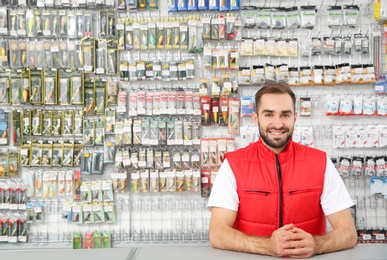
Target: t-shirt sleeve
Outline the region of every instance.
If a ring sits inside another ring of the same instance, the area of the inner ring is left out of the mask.
[[[321,196],[321,203],[323,211],[326,216],[343,210],[348,208],[354,205],[353,201],[350,196],[346,187],[337,170],[330,159],[327,157],[326,171],[325,171],[323,192]]]
[[[236,182],[235,177],[227,160],[225,159],[218,171],[215,181],[212,188],[209,200],[207,205],[207,209],[211,210],[213,206],[214,207],[218,207],[227,209],[235,211],[238,211],[239,203],[239,199],[236,188]]]

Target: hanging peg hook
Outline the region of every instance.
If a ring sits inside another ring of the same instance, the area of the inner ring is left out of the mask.
[[[323,6],[325,0],[323,0],[321,4],[319,9],[322,10],[322,6]]]
[[[366,6],[365,10],[369,10],[369,9],[372,3],[373,5],[374,1],[375,0],[371,0],[369,4]]]

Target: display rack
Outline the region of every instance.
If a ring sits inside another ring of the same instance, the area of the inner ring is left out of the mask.
[[[294,141],[326,151],[336,164],[356,204],[353,212],[361,241],[371,241],[387,227],[387,175],[381,163],[370,173],[366,158],[385,159],[387,101],[384,91],[374,87],[385,70],[383,27],[373,19],[373,2],[324,0],[313,4],[306,1],[210,1],[210,10],[201,10],[204,1],[63,1],[59,2],[47,1],[3,1],[0,5],[0,142],[4,148],[0,158],[0,219],[2,231],[0,247],[9,249],[20,248],[68,248],[123,247],[134,243],[185,244],[199,245],[208,244],[208,229],[210,214],[206,206],[216,174],[226,152],[245,146],[258,138],[257,129],[252,120],[254,93],[267,81],[287,82],[296,93],[298,118],[294,137]],[[378,144],[371,144],[376,137]],[[351,105],[360,103],[360,108]]]

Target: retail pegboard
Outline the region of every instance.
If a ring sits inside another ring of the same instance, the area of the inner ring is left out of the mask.
[[[34,115],[34,128],[23,130],[41,134],[24,134],[26,140],[59,141],[52,151],[73,152],[80,161],[64,164],[50,163],[51,167],[21,165],[20,174],[24,184],[43,195],[32,196],[22,211],[32,218],[28,225],[29,235],[26,243],[20,245],[24,248],[73,247],[73,239],[95,234],[96,238],[106,237],[114,247],[126,246],[135,243],[189,243],[198,245],[208,242],[208,228],[210,213],[206,208],[207,197],[224,151],[244,146],[257,138],[257,130],[249,116],[251,109],[244,110],[239,132],[230,128],[220,114],[202,113],[206,104],[201,103],[200,96],[216,99],[225,93],[248,102],[259,88],[258,79],[269,80],[278,71],[275,80],[290,79],[297,97],[296,107],[299,114],[297,122],[295,139],[323,150],[339,164],[340,158],[373,157],[384,155],[384,146],[354,145],[348,142],[341,146],[336,143],[342,137],[335,131],[339,128],[350,137],[353,129],[367,133],[369,126],[381,126],[385,120],[384,110],[375,108],[370,114],[366,108],[359,113],[339,106],[336,115],[326,105],[335,97],[340,97],[337,104],[382,97],[375,93],[372,75],[378,76],[386,71],[383,27],[373,20],[373,1],[340,1],[324,0],[313,3],[306,1],[241,1],[241,6],[252,5],[265,9],[271,16],[259,21],[269,21],[275,28],[246,28],[245,10],[230,10],[231,15],[217,10],[169,11],[171,1],[158,1],[155,10],[139,11],[127,0],[128,9],[121,9],[121,3],[106,2],[94,8],[83,2],[76,8],[72,8],[72,2],[60,8],[54,5],[40,8],[46,11],[42,17],[50,17],[59,24],[64,14],[68,14],[73,26],[66,37],[64,27],[55,27],[62,36],[56,39],[48,28],[35,38],[22,28],[10,27],[12,32],[1,40],[28,50],[30,45],[23,46],[23,41],[45,49],[43,61],[32,73],[32,78],[38,80],[42,72],[53,78],[48,67],[62,66],[57,55],[62,54],[61,43],[68,42],[68,62],[79,65],[91,58],[81,52],[95,49],[96,66],[84,66],[86,84],[83,92],[72,87],[71,98],[60,98],[60,102],[53,104],[49,83],[45,91],[37,92],[42,98],[26,104],[20,91],[20,104],[11,100],[1,107],[6,111],[25,112],[9,115],[14,126],[28,118],[26,114]],[[342,165],[341,172],[346,184],[357,203],[357,225],[359,229],[386,227],[386,200],[370,184],[370,177],[354,174]],[[325,84],[308,74],[306,68],[302,77],[298,73],[298,80],[303,82],[302,87],[297,85],[289,67],[335,66],[342,63],[346,74],[349,65],[368,65],[364,67],[353,67],[354,84],[341,78],[341,83],[325,80]],[[94,133],[65,132],[63,136],[54,131],[45,134],[45,129],[56,108],[65,119],[79,118],[78,110],[88,114],[85,121],[72,120],[74,128],[83,126],[87,129],[100,129]],[[285,25],[281,8],[313,6],[315,11],[313,29],[300,16]],[[208,168],[203,172],[196,166],[207,152],[200,151],[200,137],[217,146],[216,155],[205,157]],[[24,71],[23,64],[36,64],[30,57],[11,50],[11,54],[20,55],[19,59],[9,59],[10,67]],[[60,70],[61,83],[80,85],[78,72]],[[5,9],[17,20],[20,11],[28,8],[11,5]],[[68,140],[85,145],[84,149],[69,149]],[[101,172],[100,161],[102,155],[110,159]],[[252,74],[253,66],[262,66],[263,74]],[[24,185],[12,176],[17,188],[22,194]],[[20,243],[0,244],[4,248],[18,248]],[[187,128],[199,130],[190,136],[182,135]],[[154,183],[155,169],[165,177]],[[96,42],[80,37],[90,33],[96,37]],[[119,170],[122,166],[137,165],[140,169]],[[333,7],[341,5],[339,20]],[[158,21],[163,23],[165,34],[160,34]],[[204,25],[194,22],[199,18],[205,18]],[[28,76],[24,74],[16,80],[21,83]],[[18,150],[18,146],[10,141],[10,148]],[[78,206],[70,205],[74,198],[79,201]],[[29,148],[21,146],[20,153],[24,154]],[[355,5],[359,8],[355,17],[356,9],[343,7]],[[264,53],[257,48],[263,45],[267,48]],[[167,128],[166,122],[175,124],[173,128]],[[172,168],[176,164],[177,171],[161,170]],[[273,72],[267,64],[276,66]],[[218,33],[223,29],[228,29],[225,34]],[[79,103],[83,97],[85,104]],[[152,63],[153,69],[147,70]]]

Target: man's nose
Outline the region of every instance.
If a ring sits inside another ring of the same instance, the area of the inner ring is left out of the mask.
[[[276,128],[281,128],[283,125],[283,121],[281,116],[273,116],[271,124],[273,126]]]

